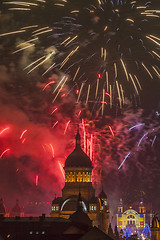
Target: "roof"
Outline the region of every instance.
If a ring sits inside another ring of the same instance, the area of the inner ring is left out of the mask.
[[[81,209],[79,209],[71,215],[69,219],[70,220],[74,223],[89,226],[87,227],[91,227],[92,226],[92,222],[86,213],[82,211],[84,210]]]
[[[103,190],[103,188],[99,195],[99,198],[107,198],[107,196]]]
[[[91,240],[89,239],[94,240],[100,240],[98,239],[105,240],[114,240],[98,228],[96,227],[91,228],[84,236],[83,236],[78,240]]]
[[[92,168],[92,163],[90,159],[84,151],[82,150],[80,142],[80,136],[79,131],[77,131],[76,140],[76,144],[75,148],[72,153],[68,156],[65,162],[65,167],[81,167]]]
[[[52,204],[61,204],[62,202],[62,197],[59,197],[55,198],[52,202]]]
[[[81,209],[83,209],[82,205],[82,201],[81,194],[79,191],[79,194],[77,204],[77,211],[75,212],[71,215],[70,214],[69,220],[73,221],[72,222],[72,223],[77,224],[83,225],[88,227],[92,227],[92,222],[86,213]]]
[[[97,197],[92,197],[89,201],[90,204],[94,203],[98,203],[98,201]]]

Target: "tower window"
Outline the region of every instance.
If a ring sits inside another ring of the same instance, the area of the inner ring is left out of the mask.
[[[81,172],[78,172],[78,182],[81,182]]]
[[[93,211],[93,205],[90,205],[90,210]]]

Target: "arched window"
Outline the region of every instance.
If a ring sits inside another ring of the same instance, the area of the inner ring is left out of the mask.
[[[82,173],[82,178],[83,180],[81,181],[85,182],[85,172]]]
[[[76,178],[77,174],[78,173],[74,172],[74,182],[76,182]]]
[[[81,182],[81,172],[78,172],[78,182]]]
[[[73,182],[73,174],[74,173],[70,172],[70,182]]]
[[[135,216],[133,215],[129,215],[128,214],[127,219],[135,219]]]
[[[88,172],[86,172],[86,182],[88,182]]]

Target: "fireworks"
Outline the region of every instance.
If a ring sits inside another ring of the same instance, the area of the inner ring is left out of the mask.
[[[130,98],[130,95],[137,96],[139,95],[144,86],[144,81],[151,81],[149,79],[160,78],[159,67],[159,53],[160,39],[157,35],[158,20],[160,16],[160,11],[155,9],[153,3],[146,1],[141,1],[142,5],[136,1],[123,1],[111,0],[95,1],[84,3],[77,3],[70,1],[61,1],[51,3],[50,7],[54,15],[53,22],[48,25],[48,18],[43,18],[43,14],[46,14],[47,8],[47,1],[25,1],[23,2],[15,1],[11,2],[6,0],[2,3],[10,7],[7,9],[17,15],[19,11],[34,12],[34,22],[15,31],[6,33],[6,35],[16,34],[30,34],[29,38],[17,46],[17,49],[13,53],[25,51],[29,48],[35,48],[34,60],[24,68],[30,73],[37,69],[44,75],[59,71],[63,71],[68,77],[56,83],[53,94],[54,94],[53,102],[60,98],[62,90],[66,84],[78,90],[77,102],[82,101],[86,103],[94,101],[99,105],[101,104],[102,116],[104,113],[104,109],[108,107],[112,108],[113,104],[118,104],[121,109],[124,106],[126,97]],[[39,13],[34,9],[40,9],[44,23],[37,24],[36,19],[39,19]],[[47,83],[43,90],[51,84]],[[5,33],[1,33],[1,37],[5,36]],[[42,56],[36,52],[41,53],[44,48]],[[28,21],[24,19],[26,25]]]

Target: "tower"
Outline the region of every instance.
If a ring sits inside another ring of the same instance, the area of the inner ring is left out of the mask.
[[[81,147],[81,138],[79,132],[80,131],[77,131],[76,138],[76,145],[74,150],[67,158],[65,162],[65,168],[64,166],[65,174],[65,185],[63,189],[62,190],[62,194],[63,200],[74,194],[78,196],[80,190],[82,198],[84,198],[88,201],[90,199],[95,195],[95,191],[92,185],[92,168],[93,170],[92,164],[89,157],[85,154]]]
[[[117,219],[117,226],[119,230],[122,229],[123,225],[123,215],[122,217],[123,211],[123,203],[121,198],[118,206]]]
[[[52,210],[50,214],[51,217],[63,217],[68,219],[73,213],[77,211],[77,202],[78,196],[81,196],[78,202],[81,203],[81,211],[88,215],[88,216],[92,222],[92,225],[98,227],[105,232],[107,232],[109,219],[109,211],[107,201],[107,197],[103,189],[97,198],[95,195],[95,190],[92,184],[92,171],[93,167],[90,159],[85,152],[81,149],[81,138],[78,129],[75,139],[76,144],[74,149],[72,153],[66,159],[64,168],[65,172],[65,184],[62,190],[62,197],[55,198],[52,202]]]

